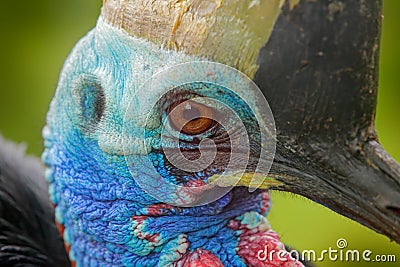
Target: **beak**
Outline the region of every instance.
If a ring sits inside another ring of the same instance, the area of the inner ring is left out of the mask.
[[[221,187],[236,186],[243,186],[255,189],[273,189],[287,191],[304,196],[318,203],[322,203],[329,208],[370,228],[388,237],[400,244],[400,167],[385,151],[376,141],[371,141],[365,145],[362,151],[348,149],[335,151],[327,158],[314,164],[303,157],[299,157],[296,153],[292,154],[288,151],[284,151],[282,147],[277,146],[277,154],[270,173],[256,173],[248,172],[241,175],[213,176],[210,181]],[[319,147],[311,154],[318,155],[326,155],[326,148]],[[283,150],[286,157],[281,157]]]
[[[271,107],[277,128],[277,147],[273,165],[268,176],[284,184],[273,189],[288,191],[304,196],[362,224],[400,243],[400,166],[385,151],[379,144],[374,125],[377,98],[378,80],[379,49],[382,15],[382,1],[370,1],[364,7],[361,2],[353,1],[346,3],[346,7],[335,13],[334,17],[330,17],[331,1],[300,1],[298,5],[292,9],[286,5],[276,23],[269,40],[260,53],[258,62],[260,66],[254,78],[255,83],[260,87]]]
[[[329,208],[368,227],[386,236],[400,244],[400,167],[385,151],[376,141],[370,141],[359,151],[348,149],[334,152],[327,158],[314,164],[296,156],[292,155],[290,164],[281,157],[277,156],[269,176],[284,184],[278,187],[270,187],[280,190],[289,191],[306,197],[318,203],[322,203]],[[326,150],[320,146],[319,150],[314,150],[314,155],[326,155]]]

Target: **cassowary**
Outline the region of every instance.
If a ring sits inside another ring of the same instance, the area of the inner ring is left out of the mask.
[[[24,160],[10,144],[2,146],[1,163],[1,237],[0,264],[7,266],[65,266],[69,264],[56,228],[60,232],[72,264],[78,266],[303,266],[288,255],[261,260],[258,254],[265,248],[280,250],[285,249],[266,219],[269,209],[268,188],[287,191],[305,196],[400,242],[400,168],[379,145],[373,125],[376,102],[378,50],[380,26],[380,1],[354,1],[344,4],[327,1],[129,1],[108,0],[104,5],[96,28],[80,41],[66,61],[55,96],[52,102],[43,134],[46,148],[42,158],[47,167],[46,176],[51,201],[55,207],[56,226],[47,200],[38,165],[30,161],[33,170],[26,174],[17,168]],[[274,124],[259,96],[251,91],[244,73],[260,88],[271,108]],[[245,161],[245,168],[225,174],[232,159],[234,168]],[[196,166],[210,159],[203,155],[214,155],[206,168],[193,171]],[[183,155],[183,168],[176,167],[176,154]],[[207,61],[222,63],[240,70],[243,74]],[[263,146],[264,137],[274,144]],[[269,165],[274,150],[275,156],[270,170]]]

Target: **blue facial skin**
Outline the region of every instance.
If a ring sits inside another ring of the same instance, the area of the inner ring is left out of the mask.
[[[164,155],[156,148],[159,128],[146,129],[142,117],[138,115],[127,128],[132,137],[124,139],[124,116],[132,100],[141,108],[156,103],[157,99],[135,99],[135,95],[142,85],[156,73],[170,66],[199,59],[177,52],[164,50],[149,42],[129,36],[123,32],[105,24],[100,18],[97,27],[79,42],[67,60],[60,77],[60,81],[47,118],[47,125],[43,131],[46,149],[42,157],[48,168],[46,174],[51,200],[56,206],[56,220],[65,226],[64,241],[71,246],[70,257],[80,266],[167,266],[180,258],[177,249],[184,248],[189,252],[201,247],[214,253],[225,266],[246,266],[236,253],[239,233],[227,227],[229,221],[249,211],[259,212],[261,208],[261,196],[258,192],[251,194],[244,188],[236,188],[220,199],[207,205],[189,208],[169,207],[159,210],[156,217],[149,207],[161,203],[142,190],[132,176],[138,176],[152,184],[155,179],[141,162],[141,157],[149,158],[162,178],[176,184],[195,179],[207,182],[208,177],[221,171],[217,168],[210,168],[207,173],[185,174],[178,180],[172,168],[166,165]],[[193,87],[194,92],[215,98],[230,105],[239,115],[249,131],[253,131],[254,120],[247,105],[222,90],[219,94],[213,88],[197,89]],[[147,132],[148,143],[154,145],[149,152],[142,147],[142,132]],[[125,145],[131,153],[127,165]],[[163,117],[162,111],[158,119]]]

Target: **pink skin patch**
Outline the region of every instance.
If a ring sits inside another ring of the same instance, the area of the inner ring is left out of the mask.
[[[270,196],[268,191],[265,191],[261,193],[262,199],[262,204],[260,212],[262,215],[266,216],[270,207]]]
[[[270,229],[260,229],[262,226],[255,227],[244,224],[239,220],[231,220],[228,226],[229,227],[234,230],[240,231],[239,242],[238,247],[239,249],[237,253],[243,260],[247,266],[258,267],[266,267],[264,266],[273,267],[304,267],[302,263],[296,260],[291,258],[289,254],[285,252],[285,245],[281,242],[277,233]]]
[[[189,192],[194,193],[192,194],[198,195],[202,194],[205,190],[210,188],[209,184],[208,186],[207,186],[204,181],[198,180],[189,180],[185,185],[185,186]]]
[[[182,186],[177,189],[178,191],[176,194],[177,198],[179,199],[178,202],[184,205],[189,205],[197,201],[203,192],[213,187],[210,185],[208,185],[204,182],[200,180],[191,180],[186,183]]]
[[[150,216],[159,216],[167,214],[169,211],[179,209],[179,208],[173,206],[168,204],[160,203],[158,204],[154,204],[147,207],[147,215]]]
[[[184,255],[179,261],[175,262],[173,266],[176,267],[224,267],[224,266],[217,256],[216,256],[211,252],[201,248],[196,250],[195,251]]]
[[[139,239],[146,240],[151,243],[157,244],[158,243],[160,239],[159,234],[150,234],[143,232],[141,227],[143,222],[149,217],[147,216],[132,216],[133,224],[133,231]]]

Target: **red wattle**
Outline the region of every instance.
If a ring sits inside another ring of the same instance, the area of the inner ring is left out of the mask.
[[[256,267],[303,267],[302,263],[294,259],[286,252],[284,244],[281,242],[277,233],[270,229],[263,230],[258,227],[252,228],[245,224],[243,224],[238,220],[232,220],[229,224],[229,228],[240,231],[239,242],[238,247],[239,249],[237,253],[243,260],[247,266]]]
[[[199,248],[201,249],[194,250],[196,251],[184,255],[174,266],[178,267],[224,267],[224,266],[217,256],[215,256],[212,252]]]

